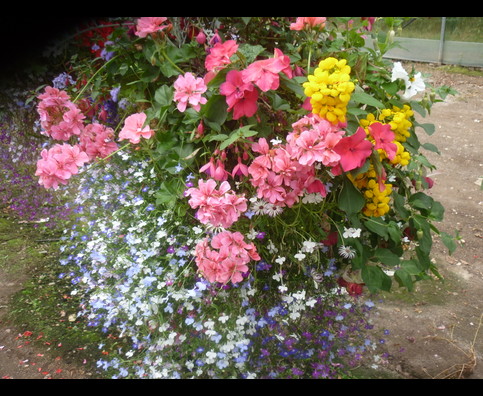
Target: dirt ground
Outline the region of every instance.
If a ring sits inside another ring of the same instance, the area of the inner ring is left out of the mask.
[[[380,329],[390,330],[382,347],[390,356],[385,367],[404,378],[460,378],[483,379],[483,327],[482,319],[483,311],[483,192],[481,185],[483,171],[483,72],[476,76],[446,72],[432,64],[416,64],[417,70],[429,75],[428,82],[434,86],[447,85],[458,91],[457,95],[447,97],[444,103],[437,103],[432,110],[430,116],[420,119],[420,123],[429,122],[435,124],[436,132],[430,136],[420,129],[418,136],[422,142],[431,142],[437,146],[441,154],[423,151],[427,157],[438,169],[433,173],[434,187],[427,193],[445,206],[445,219],[436,227],[450,234],[459,233],[460,238],[457,250],[450,257],[441,241],[435,240],[433,255],[444,281],[422,282],[412,297],[404,292],[388,295],[378,304],[379,312],[374,322]]]
[[[432,136],[428,136],[421,129],[418,136],[422,142],[431,142],[439,148],[441,154],[424,152],[437,169],[432,176],[435,182],[429,193],[445,207],[445,220],[437,226],[442,231],[453,234],[457,231],[460,237],[458,248],[451,257],[439,239],[435,241],[434,258],[445,280],[426,281],[418,285],[416,293],[412,294],[397,291],[393,294],[382,296],[377,305],[377,311],[374,321],[376,332],[380,332],[382,341],[379,348],[388,355],[383,360],[378,362],[379,368],[370,374],[371,378],[408,378],[413,379],[460,378],[483,379],[483,331],[480,327],[483,311],[483,192],[480,186],[483,175],[483,73],[478,76],[451,73],[429,64],[417,64],[416,69],[428,75],[428,82],[435,86],[445,84],[457,90],[457,95],[448,97],[444,103],[434,105],[431,115],[420,121],[435,123],[436,131]],[[0,271],[0,378],[27,379],[62,378],[89,378],[90,374],[81,367],[48,357],[47,350],[57,346],[47,344],[42,348],[33,347],[28,337],[5,325],[2,319],[6,311],[10,296],[20,288],[27,275],[7,276]]]

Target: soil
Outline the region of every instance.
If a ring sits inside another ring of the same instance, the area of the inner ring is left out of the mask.
[[[367,377],[421,379],[456,378],[483,379],[483,314],[483,191],[481,184],[483,173],[483,95],[483,73],[480,69],[477,74],[455,73],[433,64],[416,64],[416,69],[427,76],[427,82],[434,86],[447,85],[459,92],[446,98],[445,102],[435,104],[429,117],[419,120],[435,124],[436,132],[430,136],[420,129],[419,135],[421,142],[431,142],[439,148],[440,154],[424,151],[425,155],[437,169],[431,176],[435,184],[428,193],[445,207],[445,219],[436,227],[449,234],[459,233],[458,249],[451,256],[438,238],[434,243],[434,259],[443,278],[419,282],[414,294],[399,290],[380,296],[374,317],[375,333],[381,335],[380,353],[384,354],[382,359],[376,362],[377,368],[368,368]],[[40,347],[31,343],[29,338],[36,335],[23,334],[3,321],[11,296],[21,288],[29,273],[8,273],[0,267],[0,378],[27,379],[62,378],[90,378],[91,374],[81,364],[65,362],[60,358],[53,358],[52,350],[61,346],[46,343]]]

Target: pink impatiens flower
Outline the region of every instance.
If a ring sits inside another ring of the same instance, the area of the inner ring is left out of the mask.
[[[226,101],[228,105],[228,111],[233,110],[233,119],[237,120],[243,116],[250,117],[256,113],[257,109],[258,92],[254,86],[250,83],[244,83],[242,76],[242,72],[236,70],[232,70],[226,74],[226,81],[220,85],[220,92],[226,97]]]
[[[389,159],[392,160],[395,158],[397,151],[397,146],[394,142],[395,138],[395,135],[391,128],[389,124],[383,124],[378,122],[374,122],[368,127],[370,135],[374,138],[375,144],[375,149],[381,149],[385,151]]]
[[[243,81],[247,83],[249,82],[253,83],[261,89],[264,92],[278,89],[280,81],[279,77],[279,73],[287,70],[287,58],[279,51],[275,53],[276,56],[272,58],[256,61],[250,64],[247,68],[242,71],[242,75]]]
[[[147,117],[146,114],[141,112],[142,113],[136,113],[129,116],[125,120],[123,129],[119,132],[119,140],[129,140],[131,143],[136,144],[140,142],[141,137],[147,139],[151,138],[154,134],[154,131],[148,125],[144,126]]]
[[[180,112],[184,112],[186,109],[188,104],[198,112],[201,108],[200,104],[205,104],[208,100],[201,95],[206,92],[207,86],[202,78],[197,78],[191,73],[187,72],[184,76],[180,75],[174,83],[175,92],[173,101],[178,102],[177,107]]]
[[[340,157],[340,165],[343,171],[347,172],[354,169],[361,167],[369,156],[371,155],[373,146],[371,142],[366,139],[366,131],[362,128],[360,126],[354,134],[341,139],[334,148],[334,150]]]
[[[171,24],[163,24],[167,21],[167,17],[142,17],[138,19],[136,27],[135,35],[139,37],[144,38],[147,36],[163,30],[171,26]]]

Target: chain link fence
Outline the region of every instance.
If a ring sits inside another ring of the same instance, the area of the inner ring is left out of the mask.
[[[420,17],[410,19],[396,35],[395,40],[397,47],[390,50],[386,53],[385,57],[392,59],[456,65],[471,67],[483,67],[483,17]]]

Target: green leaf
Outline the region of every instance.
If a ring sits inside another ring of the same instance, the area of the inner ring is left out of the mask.
[[[358,103],[363,104],[369,105],[378,108],[385,108],[385,106],[383,103],[376,99],[372,96],[364,92],[356,92],[352,94],[351,99],[352,100]]]
[[[451,235],[441,231],[440,236],[443,243],[448,249],[450,255],[456,250],[457,246],[455,238],[451,236]]]
[[[156,103],[157,103],[162,107],[169,106],[173,101],[173,92],[172,88],[165,85],[163,85],[157,89],[154,95],[154,99]]]
[[[414,283],[412,277],[410,273],[404,269],[399,269],[395,271],[394,276],[395,279],[401,287],[406,287],[409,291],[413,291],[414,287]]]
[[[424,130],[428,135],[432,135],[435,131],[435,126],[434,124],[430,124],[426,123],[424,124],[420,124],[416,125],[418,126],[424,129]]]
[[[346,176],[343,181],[343,185],[339,196],[338,203],[339,207],[343,210],[349,215],[359,212],[363,208],[365,204],[365,200],[362,194],[353,184]]]
[[[372,293],[376,292],[380,290],[389,291],[391,287],[392,283],[391,279],[380,267],[376,266],[367,266],[362,269],[361,274],[363,280],[365,284]]]
[[[201,114],[204,118],[205,123],[213,129],[218,132],[221,130],[221,126],[225,121],[227,117],[227,107],[225,96],[221,95],[213,95],[202,108],[202,112]]]
[[[429,196],[422,192],[417,192],[409,197],[408,204],[414,208],[419,209],[430,210],[433,204],[434,200],[433,198]]]
[[[402,260],[401,263],[401,268],[405,271],[410,275],[420,275],[422,271],[416,260]]]
[[[249,129],[253,126],[252,125],[249,125],[242,127],[232,132],[228,138],[224,140],[223,141],[220,146],[220,150],[223,150],[240,139],[254,136],[259,132]]]
[[[380,262],[388,266],[393,267],[399,264],[400,262],[400,257],[389,250],[389,249],[378,247],[374,253],[374,257]]]
[[[369,230],[375,233],[381,237],[385,240],[389,239],[388,238],[389,233],[388,232],[388,228],[387,224],[383,222],[383,220],[377,217],[376,217],[368,219],[364,223],[365,227]]]
[[[420,146],[427,150],[433,152],[438,153],[436,154],[441,154],[439,150],[434,144],[429,143],[425,143]]]

